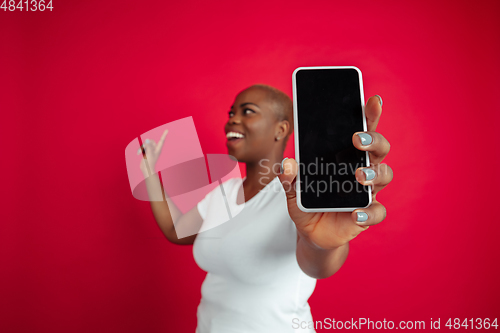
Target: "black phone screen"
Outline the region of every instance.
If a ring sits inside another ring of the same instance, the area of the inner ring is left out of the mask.
[[[298,140],[298,160],[299,164],[300,198],[302,206],[307,209],[357,208],[366,207],[369,203],[371,190],[369,186],[364,186],[357,182],[354,175],[357,168],[367,166],[367,153],[354,148],[352,141],[352,137],[355,132],[364,131],[363,114],[360,83],[360,76],[355,68],[335,69],[299,69],[295,74],[295,94]]]

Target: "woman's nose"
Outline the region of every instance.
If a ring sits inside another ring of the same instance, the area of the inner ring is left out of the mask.
[[[241,121],[239,117],[240,116],[235,116],[237,115],[233,116],[234,117],[230,118],[230,123],[233,124],[239,124]]]

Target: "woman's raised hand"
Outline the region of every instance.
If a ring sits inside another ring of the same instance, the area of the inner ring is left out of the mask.
[[[377,224],[384,220],[386,216],[386,208],[376,200],[377,193],[385,187],[393,178],[392,169],[386,164],[380,164],[390,150],[390,144],[382,135],[375,131],[382,112],[382,99],[377,95],[372,97],[367,101],[365,109],[368,131],[354,133],[352,139],[354,145],[358,150],[368,151],[371,164],[366,168],[358,168],[355,173],[357,181],[364,185],[373,185],[372,198],[372,203],[369,207],[356,210],[352,212],[329,212],[307,213],[300,210],[297,205],[295,187],[298,168],[297,162],[293,159],[287,159],[283,162],[284,174],[278,175],[286,193],[289,215],[296,225],[299,236],[318,247],[325,249],[332,249],[346,244],[370,226]]]
[[[143,158],[140,163],[140,168],[146,178],[151,174],[153,174],[155,170],[155,166],[161,153],[162,148],[166,137],[168,133],[168,130],[165,130],[162,135],[157,145],[154,140],[146,139],[143,145],[139,149],[138,154],[142,152]]]

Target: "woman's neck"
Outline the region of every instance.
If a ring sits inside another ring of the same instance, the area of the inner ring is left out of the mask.
[[[283,158],[281,153],[281,155],[273,158],[266,158],[254,163],[246,162],[246,179],[244,183],[244,188],[254,190],[263,188],[269,183],[278,175],[280,174],[280,164]]]

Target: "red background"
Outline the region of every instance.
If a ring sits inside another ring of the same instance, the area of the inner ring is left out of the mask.
[[[268,83],[291,94],[291,73],[298,66],[355,65],[363,71],[366,97],[379,93],[384,99],[384,110],[378,129],[391,143],[393,149],[385,161],[393,167],[395,180],[377,197],[389,210],[385,221],[354,239],[347,263],[331,278],[320,280],[310,302],[315,321],[333,317],[340,320],[363,317],[373,320],[426,320],[451,318],[491,318],[500,315],[498,175],[498,97],[500,70],[500,1],[254,1],[250,2],[138,1],[53,1],[53,12],[0,12],[1,134],[3,143],[0,242],[0,331],[10,332],[194,332],[203,273],[192,259],[192,247],[169,244],[155,223],[149,204],[132,198],[125,167],[124,149],[131,140],[154,127],[192,115],[205,153],[225,153],[223,126],[236,93],[254,83]],[[286,155],[293,156],[293,141],[289,143]]]

